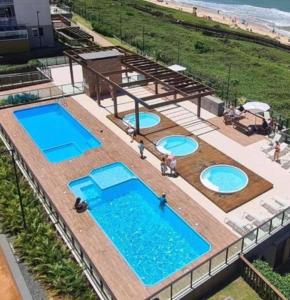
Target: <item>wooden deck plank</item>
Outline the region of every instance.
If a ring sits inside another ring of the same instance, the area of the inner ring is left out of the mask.
[[[158,140],[169,135],[173,135],[177,134],[191,136],[197,140],[199,144],[198,150],[193,154],[183,157],[177,157],[177,170],[178,174],[224,211],[229,212],[234,209],[264,193],[273,187],[271,183],[223,153],[199,138],[195,136],[188,131],[171,120],[158,112],[153,111],[160,116],[161,121],[157,126],[150,128],[142,129],[140,135],[135,138],[138,140],[143,139],[146,148],[157,157],[161,159],[164,155],[157,150],[155,146]],[[200,174],[205,168],[216,164],[226,164],[233,165],[245,171],[249,178],[249,182],[247,187],[241,191],[233,194],[221,194],[208,189],[200,182]],[[109,115],[108,118],[125,131],[127,126],[122,122],[122,117],[127,114],[132,112],[132,110],[120,113],[118,118],[114,117],[114,115]],[[146,111],[143,107],[141,110]]]
[[[19,107],[0,110],[0,121],[15,145],[21,153],[62,216],[94,264],[118,299],[131,300],[143,299],[149,296],[163,286],[167,284],[216,253],[237,239],[228,229],[169,180],[161,175],[148,161],[140,159],[137,153],[116,135],[73,99],[69,98],[65,102],[65,108],[98,138],[102,141],[102,147],[90,150],[78,158],[56,164],[49,163],[13,115],[13,111],[38,105],[40,104],[32,104]],[[67,185],[71,180],[85,176],[93,169],[116,161],[122,161],[129,167],[159,195],[166,190],[169,205],[175,209],[186,221],[212,244],[212,250],[201,258],[187,266],[159,284],[152,287],[144,286],[106,236],[102,230],[91,217],[89,213],[77,214],[73,208],[74,198]]]

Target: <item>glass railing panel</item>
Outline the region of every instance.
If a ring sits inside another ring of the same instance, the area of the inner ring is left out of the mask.
[[[257,240],[259,241],[269,235],[270,223],[271,221],[270,220],[268,221],[259,227],[258,236]]]
[[[288,209],[284,211],[283,224],[285,225],[289,223],[290,221],[290,206]]]
[[[271,232],[276,229],[282,226],[283,212],[282,212],[276,216],[272,219],[271,230]]]
[[[228,261],[232,261],[230,260],[237,258],[241,252],[242,246],[242,239],[239,240],[230,246],[228,248]]]
[[[37,92],[39,92],[39,98],[41,99],[50,98],[51,96],[51,89],[49,88],[47,89],[41,89]]]
[[[191,277],[190,273],[185,275],[184,276],[172,284],[172,288],[173,296],[177,295],[183,291],[189,288],[190,288],[191,284]]]
[[[209,275],[209,261],[207,261],[205,262],[192,271],[192,284],[194,284],[199,281],[203,278]]]
[[[259,235],[259,230],[257,227],[257,229],[251,232],[244,236],[243,248],[243,252],[248,251],[246,250],[252,247],[252,246],[256,244],[258,233]]]
[[[211,273],[218,269],[222,266],[225,265],[226,261],[226,249],[224,250],[220,253],[211,258]]]
[[[161,291],[157,294],[150,298],[150,300],[158,299],[161,300],[167,300],[171,298],[171,288],[169,285],[168,287]]]
[[[63,94],[63,92],[61,86],[60,87],[56,86],[57,87],[51,87],[50,89],[51,93],[51,97],[53,97],[62,96]]]

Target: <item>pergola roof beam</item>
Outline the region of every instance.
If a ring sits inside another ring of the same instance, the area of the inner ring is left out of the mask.
[[[174,91],[170,91],[168,92],[159,94],[148,96],[141,98],[143,101],[147,101],[156,99],[165,97],[174,95],[175,94],[177,93]]]
[[[148,83],[154,81],[153,79],[149,78],[150,79],[139,80],[125,83],[121,83],[120,86],[121,87],[128,87],[138,85],[143,85]]]
[[[123,70],[118,70],[107,72],[102,73],[102,75],[107,76],[113,75],[116,74],[128,73],[135,70],[131,69],[121,69]]]
[[[153,104],[148,107],[151,109],[155,109],[160,107],[169,105],[178,103],[189,100],[192,100],[196,98],[203,97],[207,96],[212,94],[212,92],[205,92],[195,96],[188,96],[174,100],[164,101],[159,103]]]

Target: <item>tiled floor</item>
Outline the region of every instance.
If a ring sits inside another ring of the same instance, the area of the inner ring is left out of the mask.
[[[191,184],[219,207],[226,212],[228,212],[236,208],[258,196],[266,192],[272,188],[272,184],[258,175],[232,159],[202,140],[195,136],[194,137],[199,142],[199,149],[193,154],[183,157],[177,157],[177,170],[181,177]],[[211,165],[215,165],[216,164],[227,164],[237,166],[246,172],[249,178],[249,182],[247,187],[241,191],[233,194],[222,194],[214,192],[206,188],[201,182],[199,178],[202,170]],[[166,136],[178,134],[179,135],[191,136],[191,133],[168,118],[156,111],[153,112],[160,116],[161,120],[160,124],[151,128],[141,130],[140,136],[135,137],[138,140],[143,140],[147,149],[160,159],[165,156],[156,149],[155,144],[162,138]],[[118,119],[112,115],[108,118],[124,130],[126,130],[126,126],[122,120],[122,116],[134,112],[131,110],[120,113]]]
[[[57,164],[52,164],[48,162],[12,115],[13,109],[0,110],[0,121],[19,150],[26,159],[28,164],[49,195],[67,223],[73,231],[80,243],[115,294],[118,299],[143,299],[196,265],[200,263],[218,251],[222,249],[238,238],[213,216],[168,179],[161,176],[160,172],[147,161],[140,160],[137,153],[108,128],[74,100],[70,99],[66,102],[66,108],[96,136],[103,141],[103,147],[89,151],[79,158]],[[203,257],[154,287],[145,287],[138,279],[102,231],[87,213],[77,215],[73,209],[74,198],[68,189],[67,184],[70,180],[86,175],[91,169],[115,161],[122,161],[127,165],[159,195],[166,190],[170,205],[212,244],[212,251]],[[101,113],[101,108],[95,108]]]

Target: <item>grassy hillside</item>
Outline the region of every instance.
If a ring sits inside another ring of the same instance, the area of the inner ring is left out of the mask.
[[[187,67],[190,73],[202,79],[208,84],[214,87],[219,95],[225,97],[225,90],[230,64],[232,65],[231,69],[230,92],[229,98],[233,100],[238,97],[243,96],[249,99],[261,100],[269,103],[277,110],[290,117],[290,53],[285,50],[264,46],[251,42],[241,41],[230,37],[226,38],[209,35],[198,30],[187,29],[180,25],[172,23],[172,18],[186,21],[195,24],[201,24],[210,26],[214,28],[229,28],[224,25],[198,18],[186,13],[167,8],[163,8],[140,0],[124,0],[120,1],[112,0],[67,0],[73,7],[74,11],[89,20],[94,30],[109,36],[116,36],[122,39],[167,64],[179,62]],[[238,33],[239,30],[232,30]]]

